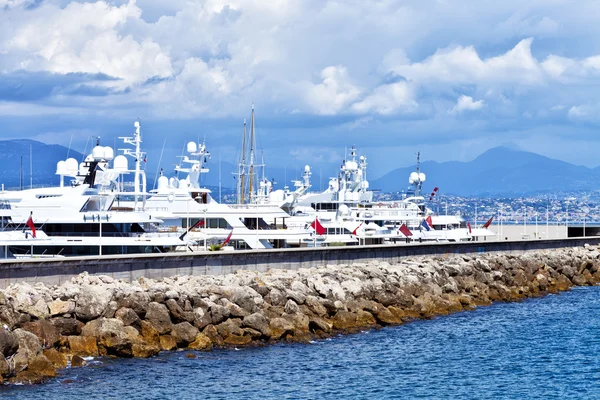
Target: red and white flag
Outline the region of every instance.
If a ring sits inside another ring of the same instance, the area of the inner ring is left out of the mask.
[[[322,235],[325,234],[326,230],[320,223],[318,220],[318,218],[316,218],[314,222],[310,225],[315,231],[318,235]]]
[[[408,237],[412,236],[412,232],[410,230],[406,225],[407,224],[402,224],[400,228],[399,229],[400,232],[407,237]]]
[[[31,214],[28,220],[27,219],[26,225],[31,229],[33,238],[36,238],[36,231],[34,223],[32,217],[32,215]]]

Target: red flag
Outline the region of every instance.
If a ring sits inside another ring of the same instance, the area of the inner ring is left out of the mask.
[[[26,225],[30,228],[32,232],[32,235],[35,239],[36,237],[36,231],[34,223],[31,214],[28,220],[27,219]]]
[[[203,226],[204,225],[204,221],[202,220],[197,221],[194,225],[193,225],[191,229],[193,229],[197,227]]]
[[[469,234],[472,234],[472,230],[470,222],[467,222],[467,225]]]
[[[412,236],[412,232],[410,230],[406,225],[407,224],[402,224],[400,228],[399,227],[399,231],[403,234],[408,237]]]
[[[426,221],[429,226],[433,228],[432,218],[431,216],[427,216]]]
[[[318,220],[318,218],[316,218],[314,222],[310,225],[315,230],[318,235],[322,235],[325,234],[326,230],[320,223]]]
[[[491,224],[494,217],[493,215],[483,226],[483,228],[488,228]]]
[[[352,235],[356,235],[355,236],[357,235],[357,231],[363,223],[361,221],[361,224],[354,229],[352,233]]]
[[[227,245],[227,244],[230,240],[232,236],[233,230],[231,230],[229,234],[225,240],[222,244],[221,246],[223,246]]]

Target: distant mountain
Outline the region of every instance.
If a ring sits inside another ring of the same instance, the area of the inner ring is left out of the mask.
[[[439,163],[432,161],[421,162],[421,171],[427,175],[423,190],[427,192],[437,185],[442,192],[460,195],[510,195],[554,191],[571,191],[600,189],[600,167],[592,169],[553,159],[533,153],[504,147],[496,147],[485,152],[470,162],[447,162]],[[384,192],[399,191],[408,187],[408,175],[415,170],[415,166],[397,169],[370,183],[371,188],[380,190]]]
[[[20,187],[21,164],[22,166],[22,179],[24,188],[29,188],[30,184],[30,170],[33,186],[41,186],[58,185],[59,181],[59,177],[55,175],[57,162],[66,159],[68,155],[80,161],[82,160],[82,154],[73,150],[69,151],[66,147],[58,145],[51,145],[32,140],[21,139],[19,140],[8,140],[0,141],[0,184],[3,184],[6,189]],[[32,161],[30,165],[30,153],[32,156]]]

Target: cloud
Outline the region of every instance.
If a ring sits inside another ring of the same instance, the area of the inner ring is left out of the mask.
[[[354,85],[349,77],[347,69],[342,66],[330,66],[325,68],[321,72],[322,82],[316,85],[312,85],[308,87],[306,101],[317,114],[328,115],[333,115],[343,110],[361,95],[361,90]]]
[[[464,111],[475,111],[481,109],[484,105],[484,100],[480,100],[474,101],[472,97],[464,95],[461,95],[457,100],[456,105],[448,112],[451,114],[458,114]]]

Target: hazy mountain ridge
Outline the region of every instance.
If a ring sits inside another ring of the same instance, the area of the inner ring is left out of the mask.
[[[426,192],[437,186],[441,191],[458,195],[509,195],[551,191],[571,191],[600,189],[600,167],[594,168],[579,166],[533,153],[502,147],[496,147],[485,152],[470,162],[442,162],[427,161],[421,163],[421,170],[427,177],[424,187]],[[416,166],[394,169],[380,178],[371,182],[371,188],[387,192],[402,190],[408,188],[408,175],[415,170]]]

